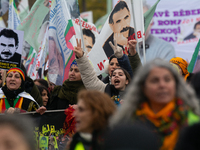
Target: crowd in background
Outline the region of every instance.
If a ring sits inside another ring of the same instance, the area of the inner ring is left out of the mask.
[[[1,79],[5,78],[5,82],[1,81],[2,87],[0,93],[1,100],[0,107],[1,113],[9,114],[7,117],[0,117],[3,126],[11,121],[16,122],[16,118],[10,118],[10,114],[16,114],[32,111],[36,111],[42,115],[46,110],[65,109],[70,107],[74,109],[73,116],[76,122],[75,129],[76,132],[68,143],[66,143],[66,149],[74,150],[75,149],[83,149],[87,150],[92,149],[159,149],[163,150],[182,149],[198,149],[199,145],[197,141],[198,139],[195,133],[200,126],[198,123],[200,119],[199,100],[199,73],[192,74],[187,71],[188,64],[184,59],[177,57],[172,58],[169,62],[161,59],[156,59],[146,65],[141,65],[140,59],[136,51],[136,40],[129,40],[129,55],[123,54],[123,49],[115,44],[110,43],[114,53],[109,59],[108,70],[108,76],[102,79],[98,77],[81,47],[81,41],[77,39],[77,45],[74,49],[76,56],[70,67],[69,78],[60,86],[53,85],[44,79],[39,79],[33,80],[26,75],[26,71],[24,67],[18,68],[12,68],[6,72],[1,69]],[[12,124],[5,128],[10,127],[10,130],[14,130],[23,136],[28,136],[28,133],[24,135],[21,129],[13,127]],[[32,143],[29,141],[23,140],[23,142]]]
[[[149,25],[146,36],[146,43],[150,47],[147,52],[147,63],[144,62],[144,56],[141,51],[136,51],[137,40],[129,40],[127,44],[128,50],[124,51],[123,45],[119,46],[120,39],[117,42],[112,34],[112,42],[107,41],[106,45],[112,53],[109,57],[105,71],[106,76],[97,76],[95,71],[87,56],[81,47],[83,41],[76,39],[77,43],[73,51],[76,56],[75,60],[71,63],[68,75],[68,79],[64,81],[62,85],[57,85],[49,81],[48,73],[44,79],[37,79],[33,80],[27,76],[27,72],[22,63],[20,68],[14,67],[7,71],[3,70],[0,71],[0,113],[4,114],[0,116],[0,149],[34,150],[34,142],[32,128],[33,124],[31,119],[18,115],[22,113],[33,112],[42,115],[48,111],[59,110],[63,111],[68,110],[72,111],[72,121],[67,128],[72,128],[69,138],[64,144],[64,149],[69,150],[127,150],[131,149],[148,150],[187,150],[195,150],[200,149],[199,139],[200,119],[200,72],[196,73],[192,73],[188,72],[188,62],[182,58],[175,56],[174,48],[167,43],[156,38],[150,34],[150,29],[152,24]],[[129,11],[125,4],[116,12],[125,11],[129,15]],[[122,32],[127,32],[127,35],[134,30],[129,27]],[[149,9],[147,5],[143,7],[145,12]],[[164,52],[158,57],[157,55],[160,51]],[[111,19],[111,24],[117,23]],[[131,16],[126,16],[125,20]]]

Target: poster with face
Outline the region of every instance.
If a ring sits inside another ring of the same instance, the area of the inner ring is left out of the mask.
[[[190,62],[191,59],[194,51],[199,39],[200,39],[200,7],[199,9],[200,1],[198,0],[191,0],[193,1],[185,0],[164,0],[160,1],[156,9],[153,20],[153,25],[150,31],[150,33],[154,36],[164,40],[168,42],[174,46],[176,54],[176,57],[180,57],[185,59],[186,61]],[[157,1],[155,0],[146,0],[147,4],[151,6]]]
[[[15,30],[4,28],[0,28],[0,68],[3,69],[9,69],[13,67],[20,67],[21,59],[22,48],[23,42],[23,38],[24,32],[22,31]]]
[[[85,49],[85,53],[88,54],[92,49],[99,34],[97,29],[95,25],[93,23],[84,21],[85,20],[81,19],[81,24],[82,32],[81,34],[80,28],[80,23],[78,18],[74,19],[73,20],[73,24],[76,34],[76,38],[81,39],[81,35],[82,33],[83,35],[84,45]],[[76,44],[75,42],[74,47]]]
[[[131,5],[132,5],[130,0],[122,0],[117,3],[107,19],[92,49],[88,55],[88,57],[95,70],[98,75],[102,73],[104,73],[104,63],[114,52],[109,43],[110,41],[113,45],[114,44],[114,40],[116,41],[117,45],[123,49],[124,54],[128,54],[128,49],[129,49],[128,45],[128,41],[131,40],[135,39],[136,34],[138,38],[138,42],[142,41],[143,37],[142,34],[143,36],[142,26],[139,26],[139,21],[140,23],[142,19],[138,19],[134,17],[137,21],[136,20],[135,24],[137,28],[137,33],[135,34],[136,30],[135,32],[133,17],[132,9]],[[142,12],[137,12],[138,17],[139,16],[138,14]]]

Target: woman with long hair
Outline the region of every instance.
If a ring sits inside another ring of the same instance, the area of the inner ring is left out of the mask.
[[[107,94],[102,93],[98,91],[89,91],[83,90],[78,93],[78,99],[77,108],[76,108],[74,113],[76,124],[76,133],[73,137],[70,146],[70,150],[83,149],[94,149],[96,150],[101,148],[103,144],[104,135],[107,130],[108,122],[109,119],[116,109],[115,105]]]
[[[197,98],[196,98],[193,90],[187,85],[183,79],[173,67],[167,62],[163,61],[159,59],[157,59],[152,62],[147,64],[138,71],[124,98],[125,101],[118,112],[115,114],[111,121],[111,126],[114,126],[120,123],[130,122],[137,123],[144,125],[152,131],[156,133],[160,142],[160,149],[162,150],[166,149],[170,150],[174,149],[176,143],[179,136],[179,132],[183,127],[188,126],[188,122],[190,121],[189,113],[199,114],[199,106]]]

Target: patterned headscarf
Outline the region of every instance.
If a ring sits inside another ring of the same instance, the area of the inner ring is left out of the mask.
[[[22,81],[20,87],[16,90],[12,90],[8,89],[6,82],[5,81],[5,85],[2,87],[3,93],[4,93],[6,97],[9,102],[13,102],[13,100],[17,97],[19,93],[23,92],[25,89],[25,75],[23,71],[19,68],[15,67],[16,68],[12,68],[8,70],[7,75],[7,77],[9,73],[12,72],[18,72],[20,74],[21,80]]]
[[[171,59],[170,62],[178,65],[181,69],[185,78],[186,80],[189,75],[189,73],[187,69],[188,65],[187,61],[182,58],[178,57],[175,57]]]
[[[21,76],[22,80],[25,81],[25,76],[24,72],[19,68],[15,67],[10,69],[9,69],[6,76],[11,72],[18,72]]]
[[[75,60],[71,63],[70,68],[73,66],[71,65],[75,65],[78,66],[76,60]]]

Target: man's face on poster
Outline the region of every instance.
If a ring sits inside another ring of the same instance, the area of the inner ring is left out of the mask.
[[[197,24],[194,31],[195,35],[199,37],[200,35],[200,24]]]
[[[126,7],[122,9],[114,14],[113,15],[113,22],[115,23],[109,24],[114,33],[118,33],[123,34],[124,37],[128,37],[129,33],[130,22],[131,18],[130,17],[130,13],[127,9]]]
[[[84,43],[86,50],[88,53],[92,50],[93,45],[93,41],[92,37],[91,37],[84,35],[83,34]]]
[[[13,38],[8,38],[2,35],[0,38],[0,51],[1,51],[0,55],[2,59],[10,59],[15,53],[18,47],[19,46],[15,46],[15,39]]]

